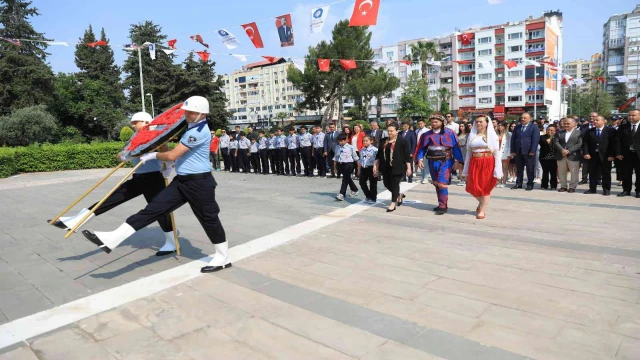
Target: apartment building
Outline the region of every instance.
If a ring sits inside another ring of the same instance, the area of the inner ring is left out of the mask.
[[[618,14],[612,15],[603,26],[602,59],[602,69],[605,70],[606,88],[608,92],[613,92],[614,86],[619,81],[614,77],[619,76],[625,76],[629,78],[630,82],[627,86],[631,88],[637,86],[637,79],[640,74],[640,6],[638,4],[632,12],[619,15]]]

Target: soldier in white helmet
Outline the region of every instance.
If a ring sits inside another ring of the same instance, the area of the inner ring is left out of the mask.
[[[209,156],[209,149],[211,136],[206,117],[209,112],[209,104],[206,98],[199,96],[193,96],[186,100],[181,108],[187,110],[185,114],[189,127],[182,137],[179,144],[171,151],[145,154],[139,160],[144,163],[155,160],[170,161],[175,161],[176,176],[169,186],[150,202],[147,207],[129,218],[119,227],[115,230],[110,232],[96,232],[82,231],[85,237],[104,251],[109,253],[131,235],[155,221],[160,217],[174,211],[186,203],[188,203],[215,248],[215,254],[209,265],[200,269],[204,273],[215,272],[231,266],[228,255],[228,246],[224,229],[218,217],[220,209],[215,199],[215,189],[217,184],[213,176]]]
[[[138,168],[131,179],[122,184],[82,225],[85,225],[94,215],[99,216],[124,203],[141,195],[149,202],[165,188],[165,183],[164,178],[169,177],[173,163],[168,161],[164,162],[164,171],[162,161],[158,160],[153,160],[145,163]],[[170,255],[176,251],[173,233],[173,229],[169,214],[165,214],[157,219],[157,220],[165,235],[165,243],[156,254],[158,256]],[[72,228],[97,204],[94,204],[87,208],[82,209],[77,215],[69,217],[62,217],[52,225],[67,230]],[[145,112],[138,112],[133,115],[130,120],[132,128],[137,132],[153,120],[152,116]],[[138,158],[128,158],[119,153],[116,158],[120,161],[132,161],[134,166],[140,161]],[[170,149],[165,146],[159,150],[166,151]]]

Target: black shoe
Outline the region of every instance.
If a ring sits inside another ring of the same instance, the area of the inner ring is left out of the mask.
[[[102,250],[108,254],[112,251],[93,233],[88,230],[83,230],[82,233],[85,237],[86,238],[94,244],[96,245]]]
[[[443,215],[447,213],[448,209],[446,208],[438,208],[435,213],[437,215]]]
[[[409,179],[411,180],[408,180],[408,183],[413,183],[413,179]]]
[[[527,186],[526,189],[526,191],[532,191],[533,190],[533,186]]]
[[[394,209],[387,209],[386,211],[387,213],[395,211],[397,209],[397,205]]]
[[[581,185],[588,184],[588,180],[584,180],[584,179],[580,181],[579,184]]]
[[[438,206],[435,207],[431,210],[434,211],[434,212],[439,210],[441,208]]]
[[[634,197],[639,198],[640,198],[640,192],[636,192],[636,196]]]
[[[520,185],[516,185],[511,188],[512,189],[520,189],[524,188]]]
[[[67,226],[59,220],[56,220],[52,225],[58,228],[65,230],[69,230]],[[47,223],[50,223],[51,220],[47,220]]]
[[[610,196],[610,190],[603,190],[603,195],[606,196]]]
[[[406,196],[405,194],[401,194],[403,199],[407,197]]]
[[[211,273],[219,271],[233,266],[232,265],[230,262],[229,264],[222,266],[206,266],[201,268],[201,273]]]
[[[157,256],[164,256],[169,255],[177,252],[175,251],[177,250],[172,250],[174,251],[159,251],[154,255]]]
[[[631,193],[629,192],[624,191],[620,193],[616,196],[619,197],[631,196]]]
[[[595,191],[588,190],[583,193],[585,194],[594,194],[597,192]]]

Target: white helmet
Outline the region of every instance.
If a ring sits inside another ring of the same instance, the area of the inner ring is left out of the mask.
[[[181,108],[183,110],[190,111],[203,114],[209,114],[209,103],[207,99],[201,96],[192,96],[186,100],[183,104]]]
[[[141,121],[147,123],[149,123],[153,121],[153,119],[151,115],[149,113],[145,112],[140,112],[136,113],[131,117],[130,122]]]

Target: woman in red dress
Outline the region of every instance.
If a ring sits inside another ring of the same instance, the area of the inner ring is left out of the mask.
[[[499,140],[491,121],[488,116],[481,115],[476,118],[467,143],[467,154],[464,169],[462,174],[463,178],[467,178],[466,191],[472,195],[478,200],[479,204],[476,210],[477,215],[477,219],[484,219],[491,192],[496,185],[498,181],[503,175]]]

